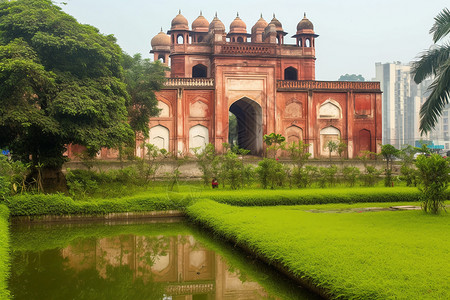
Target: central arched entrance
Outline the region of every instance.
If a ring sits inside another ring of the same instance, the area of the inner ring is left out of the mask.
[[[229,144],[236,144],[241,148],[249,150],[252,155],[261,155],[263,150],[262,127],[262,109],[260,105],[254,101],[248,98],[242,98],[232,104],[229,109]]]

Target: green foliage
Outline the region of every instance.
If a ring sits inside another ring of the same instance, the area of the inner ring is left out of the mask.
[[[383,156],[386,161],[386,169],[388,169],[392,171],[392,163],[395,158],[399,156],[401,152],[393,146],[389,144],[386,144],[381,146],[381,150],[380,154]]]
[[[295,164],[297,168],[301,169],[304,165],[311,155],[308,151],[309,144],[305,144],[302,140],[297,141],[299,142],[292,142],[287,148],[291,161]]]
[[[218,158],[217,158],[214,145],[210,143],[203,149],[197,148],[193,149],[196,158],[196,162],[200,169],[202,173],[202,177],[204,185],[208,185],[217,172],[217,170],[215,170],[215,166]]]
[[[249,249],[259,257],[275,266],[282,266],[283,270],[296,277],[306,280],[328,292],[327,298],[338,299],[448,299],[450,295],[449,284],[447,280],[450,240],[443,237],[448,233],[450,214],[444,214],[437,218],[418,211],[389,211],[365,213],[329,213],[321,209],[322,205],[286,207],[236,207],[203,200],[195,203],[186,210],[190,218],[213,231],[221,237],[245,249]],[[359,203],[351,206],[341,204],[340,208],[353,208],[364,207]],[[320,210],[324,213],[314,213],[310,210]],[[334,210],[331,204],[327,209]]]
[[[266,144],[268,146],[266,151],[274,153],[273,154],[273,158],[275,158],[278,150],[283,149],[285,145],[284,144],[286,138],[280,134],[272,133],[271,132],[268,136],[267,134],[263,136],[263,140]]]
[[[360,175],[360,179],[363,185],[363,186],[370,187],[374,186],[379,180],[380,175],[382,171],[378,170],[375,167],[368,165],[365,168],[365,172]]]
[[[266,189],[269,185],[272,190],[277,186],[282,186],[286,178],[286,173],[284,169],[283,164],[274,159],[264,158],[263,160],[259,161],[258,166],[256,169],[256,173],[258,174],[258,178],[263,188]]]
[[[65,150],[64,145],[72,143],[85,145],[90,154],[96,153],[101,147],[114,147],[125,141],[129,142],[133,140],[133,133],[127,121],[127,111],[126,107],[128,96],[125,85],[122,81],[123,72],[120,62],[122,53],[113,36],[102,35],[92,26],[79,24],[74,18],[66,14],[49,0],[19,0],[0,4],[0,147],[8,146],[13,156],[27,162],[31,156],[32,166],[43,163],[45,168],[60,168],[64,161],[62,154]]]
[[[345,167],[342,171],[344,180],[347,184],[347,185],[351,187],[355,186],[356,183],[360,175],[360,171],[357,167],[347,166],[349,167]]]
[[[247,180],[252,177],[253,172],[251,167],[245,166],[243,162],[243,155],[244,155],[250,152],[244,149],[240,149],[236,147],[230,149],[227,144],[224,143],[225,153],[218,157],[218,159],[213,162],[213,167],[216,171],[219,182],[224,187],[227,185],[229,185],[231,189],[238,189],[249,183]]]
[[[430,212],[437,215],[441,210],[445,210],[444,201],[446,198],[445,192],[447,189],[450,178],[450,168],[448,160],[437,154],[433,154],[429,157],[422,155],[419,156],[416,161],[416,166],[419,171],[419,176],[421,180],[421,184],[420,189],[423,196],[422,207],[425,212]]]
[[[440,45],[436,44],[448,37],[450,25],[450,12],[448,8],[444,8],[435,18],[435,21],[429,33],[433,34],[433,38],[435,45],[421,55],[420,59],[412,64],[412,72],[414,81],[418,84],[427,78],[433,77],[433,81],[429,88],[430,93],[427,99],[423,104],[420,111],[420,131],[423,133],[428,133],[435,127],[444,108],[449,101],[450,89],[450,44],[446,43]]]
[[[417,186],[419,178],[418,177],[418,170],[413,168],[406,165],[402,165],[400,169],[400,173],[401,173],[400,179],[405,181],[407,186]]]
[[[159,110],[157,107],[157,99],[154,92],[160,90],[166,80],[165,72],[169,69],[159,61],[152,62],[148,59],[142,59],[141,54],[136,54],[132,57],[124,53],[122,56],[122,64],[124,71],[125,82],[127,85],[127,91],[130,96],[130,100],[128,104],[128,115],[131,128],[136,132],[141,132],[146,137],[148,137],[149,129],[149,118],[159,115]]]
[[[331,162],[331,157],[333,152],[336,152],[339,148],[339,144],[335,141],[331,140],[327,142],[326,148],[328,149],[329,153],[329,158]]]
[[[186,203],[173,201],[163,194],[155,195],[150,195],[130,197],[124,197],[119,199],[115,199],[88,201],[74,201],[73,199],[62,194],[53,194],[49,195],[41,194],[25,194],[12,197],[5,202],[10,210],[11,216],[31,216],[54,215],[101,215],[110,213],[129,212],[157,211],[182,209]]]
[[[336,175],[338,170],[337,166],[333,165],[329,167],[320,167],[319,170],[318,183],[321,188],[325,188],[328,184],[329,187],[335,186],[337,180]]]
[[[346,75],[341,75],[338,80],[339,81],[365,81],[364,77],[360,74],[359,75],[353,74],[344,74]]]
[[[0,200],[4,199],[10,195],[23,192],[27,189],[26,183],[26,179],[29,174],[29,170],[27,165],[19,161],[9,160],[6,156],[0,155]]]
[[[9,270],[10,266],[10,258],[9,254],[10,248],[9,221],[9,211],[5,205],[0,204],[0,299],[10,299],[10,293],[8,289],[8,279],[10,272]]]
[[[203,192],[201,197],[206,198],[222,203],[239,206],[265,206],[288,205],[304,205],[334,203],[362,203],[366,202],[370,203],[381,202],[403,202],[420,201],[421,194],[416,188],[396,187],[395,189],[382,187],[373,187],[371,188],[360,187],[356,188],[311,189],[301,190],[242,190],[238,192],[226,190]],[[447,192],[446,196],[450,196]]]

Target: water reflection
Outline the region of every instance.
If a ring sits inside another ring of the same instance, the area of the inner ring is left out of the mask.
[[[10,280],[10,289],[15,299],[161,299],[184,300],[237,299],[280,299],[284,298],[267,293],[265,289],[244,272],[228,265],[225,259],[199,242],[195,236],[190,234],[175,234],[169,230],[154,230],[150,227],[145,227],[146,234],[119,233],[107,236],[82,234],[70,227],[66,228],[62,227],[57,230],[46,228],[27,230],[12,229],[13,252],[12,257],[12,272]],[[53,245],[58,243],[53,240],[64,234],[63,240],[72,239],[66,246],[47,250],[45,244]]]

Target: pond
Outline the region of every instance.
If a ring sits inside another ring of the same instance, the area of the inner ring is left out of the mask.
[[[235,248],[213,237],[208,233],[188,224],[185,220],[173,218],[161,221],[142,221],[125,224],[117,223],[63,224],[13,224],[11,231],[11,273],[9,281],[9,288],[14,299],[162,299],[185,300],[256,299],[320,299],[284,276]]]

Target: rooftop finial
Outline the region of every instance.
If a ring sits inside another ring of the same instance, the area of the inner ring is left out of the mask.
[[[181,14],[181,9],[179,9],[179,14]]]
[[[202,16],[202,11],[200,9],[200,16]]]
[[[217,13],[216,11],[215,16],[217,19]]]
[[[275,18],[275,13],[273,13],[273,18]]]
[[[306,12],[304,12],[304,18],[306,18]]]
[[[237,11],[237,18],[239,18],[239,13]]]
[[[163,32],[163,28],[161,26],[161,32]]]
[[[262,13],[260,14],[260,18],[263,18]]]

